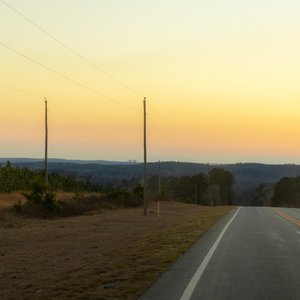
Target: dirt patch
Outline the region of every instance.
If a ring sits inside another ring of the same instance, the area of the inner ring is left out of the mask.
[[[0,299],[136,299],[166,267],[188,248],[192,243],[221,217],[229,211],[231,207],[204,207],[164,201],[161,205],[161,216],[157,217],[155,204],[149,208],[149,216],[142,216],[142,208],[126,209],[114,211],[103,211],[96,214],[76,217],[51,220],[44,220],[13,218],[9,221],[0,221]]]

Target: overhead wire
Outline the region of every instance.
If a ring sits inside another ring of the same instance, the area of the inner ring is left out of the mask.
[[[59,77],[60,77],[92,93],[123,106],[127,108],[128,109],[136,111],[140,111],[140,110],[134,107],[128,105],[114,98],[105,95],[73,79],[65,75],[60,73],[38,61],[33,59],[29,57],[17,50],[1,42],[0,43],[1,46],[22,57],[43,68]]]
[[[49,103],[52,107],[47,110],[53,113],[54,113],[57,117],[59,113],[59,120],[64,119],[71,125],[75,127],[85,134],[85,136],[89,136],[90,140],[94,142],[96,137],[99,137],[99,134],[95,132],[95,130],[91,128],[87,128],[87,129],[82,126],[82,122],[79,118],[72,114],[67,110],[62,107],[62,106],[57,104],[55,100],[50,100],[50,102],[48,98],[48,105]],[[25,94],[44,99],[44,96],[36,94],[20,89],[0,83],[0,87],[8,88],[9,89]],[[17,105],[23,105],[21,106],[31,107],[39,110],[42,108],[35,107],[31,105],[5,100],[0,99],[0,102],[5,102]],[[107,140],[107,136],[104,136],[102,132],[101,137],[101,144],[104,144],[108,146],[108,142],[103,142],[103,138]],[[121,148],[121,144],[115,141],[110,141],[112,142]],[[67,120],[66,115],[67,115],[74,121]],[[53,106],[57,108],[57,110],[54,109]],[[93,134],[90,133],[92,132]]]
[[[155,119],[150,116],[147,117],[151,120],[153,125],[160,134],[164,139],[164,140],[168,142],[172,148],[173,149],[177,150],[177,152],[181,152],[179,153],[183,154],[182,150],[179,149],[177,144],[173,143],[171,138],[160,128],[155,120]]]
[[[69,51],[71,53],[76,56],[89,65],[100,72],[106,75],[106,76],[127,89],[139,96],[143,96],[139,92],[132,88],[101,68],[100,68],[95,64],[76,51],[49,32],[35,22],[34,22],[10,4],[3,0],[0,0],[0,2],[1,2],[20,16],[50,38],[58,43],[63,47]]]
[[[60,114],[63,116],[66,114],[77,123],[82,123],[82,120],[73,114],[68,111],[68,110],[64,108],[60,105],[58,105],[56,101],[52,99],[48,103],[51,105],[54,105],[59,111],[63,111],[64,112]],[[41,95],[30,92],[10,86],[5,85],[1,83],[0,82],[0,87],[3,87],[9,89],[25,94],[30,95],[34,97],[38,97],[44,100],[45,97]],[[26,106],[31,107],[38,109],[40,108],[38,108],[27,104],[21,103],[19,103],[7,100],[2,100],[0,99],[1,102],[5,102],[13,104]],[[89,128],[87,129],[90,131],[93,129]],[[51,108],[47,110],[52,110]],[[48,100],[49,101],[49,98],[47,98]]]
[[[70,47],[52,34],[26,16],[21,12],[17,9],[5,1],[4,0],[0,0],[1,4],[2,3],[12,10],[32,25],[49,37],[53,40],[57,42],[71,53],[79,58],[86,63],[104,74],[108,77],[116,82],[120,85],[135,93],[135,94],[139,96],[143,96],[139,92],[125,84],[119,80],[109,73],[100,68],[82,55],[77,52]],[[42,67],[48,71],[78,86],[102,97],[126,107],[126,108],[137,111],[141,111],[118,100],[103,94],[59,72],[29,57],[15,49],[1,42],[0,43],[1,46],[4,47],[18,55]],[[172,147],[177,149],[181,152],[178,147],[179,145],[183,145],[182,141],[171,138],[164,132],[161,129],[154,120],[151,116],[150,119],[154,122],[157,129],[164,138],[168,140]],[[150,103],[150,106],[156,114],[161,119],[160,115]],[[166,129],[169,131],[171,130],[165,124]],[[67,113],[71,116],[70,112],[64,111]],[[76,119],[73,115],[72,119]]]
[[[77,117],[72,114],[61,106],[56,103],[55,101],[51,100],[52,105],[58,108],[58,113],[53,107],[48,110],[58,116],[58,119],[64,118],[69,124],[78,129],[82,132],[84,132],[85,136],[88,136],[91,141],[95,141],[95,137],[99,135],[90,128],[88,128],[88,132],[82,125],[82,121]],[[179,145],[174,143],[172,138],[165,133],[159,126],[156,122],[154,118],[150,117],[152,124],[165,140],[171,145],[173,149],[176,149],[179,153],[184,154],[177,146]],[[19,105],[32,108],[34,109],[41,110],[41,107],[39,107],[23,103],[16,102],[8,100],[0,99],[0,101],[16,105]],[[40,95],[37,95],[27,91],[9,86],[10,87],[0,84],[0,86],[14,90],[25,94],[34,95],[39,97],[42,99],[44,98]],[[101,135],[102,140],[100,144],[108,146],[109,145],[107,142],[103,142],[103,138],[108,138]],[[75,121],[75,123],[70,121],[65,118],[66,114]],[[121,144],[117,143],[120,147],[121,147]]]
[[[0,83],[0,87],[16,91],[22,93],[30,95],[34,97],[43,97],[43,96],[33,93],[20,89],[5,85]]]
[[[9,103],[11,104],[24,106],[32,108],[39,110],[40,110],[40,108],[35,106],[23,103],[20,103],[4,99],[0,99],[1,102]]]
[[[65,116],[67,114],[73,121],[68,120],[67,122],[71,125],[76,127],[87,136],[94,142],[96,137],[97,139],[101,138],[101,142],[102,144],[106,144],[107,146],[110,145],[106,142],[103,143],[103,139],[104,139],[108,140],[107,136],[102,133],[100,137],[98,132],[97,134],[94,129],[90,128],[85,129],[82,125],[82,120],[81,120],[66,110],[61,106],[51,100],[50,103],[51,103],[57,108],[56,112],[58,111],[61,116],[66,120],[67,120]],[[120,143],[112,140],[111,142],[112,142],[120,147],[122,146]],[[52,109],[48,109],[53,112],[53,106]]]
[[[49,37],[58,43],[70,52],[85,62],[99,71],[103,73],[108,77],[124,87],[130,90],[141,97],[141,93],[138,92],[122,82],[90,61],[86,58],[74,50],[68,45],[57,38],[52,34],[43,28],[35,22],[34,22],[26,16],[20,11],[5,1],[1,0],[0,1],[1,2],[20,16],[25,20],[31,24]],[[105,98],[127,107],[128,108],[138,110],[120,101],[107,96],[84,85],[66,76],[31,58],[25,55],[19,51],[5,44],[0,42],[0,45],[19,55],[44,68],[58,76],[62,77],[62,78],[71,82],[74,84],[78,85],[82,88],[84,88]],[[70,115],[69,112],[66,113]]]
[[[37,61],[10,47],[0,42],[0,45],[7,49],[28,60],[44,68],[50,72],[62,78],[91,92],[95,94],[99,95],[112,101],[127,107],[128,108],[132,110],[132,109],[137,111],[138,110],[119,101],[110,97],[108,97],[84,85],[56,71]],[[173,140],[175,139],[169,139],[165,133],[164,133],[160,130],[158,125],[155,125],[162,135],[169,140],[175,141]],[[151,105],[149,106],[153,108],[153,109],[156,114],[159,115],[158,112],[155,111],[154,107]],[[174,147],[174,142],[172,142],[172,147]],[[175,144],[179,145],[179,142]]]
[[[173,148],[177,149],[177,151],[184,155],[187,154],[180,150],[180,149],[184,143],[181,139],[180,141],[177,137],[174,137],[174,135],[170,136],[171,135],[162,130],[161,126],[158,125],[156,121],[153,120],[155,119],[150,116],[150,119],[152,120],[155,125],[155,126],[163,137],[168,140],[170,144]],[[147,103],[153,111],[157,116],[156,120],[157,118],[158,122],[161,118],[162,121],[163,119],[156,109],[155,108],[152,103]],[[165,124],[163,124],[167,131],[169,132],[171,131],[170,129],[164,121],[159,122]],[[190,152],[191,155],[195,155],[188,150],[184,150],[187,152]],[[187,149],[188,149],[188,147],[184,147]]]
[[[52,109],[49,109],[50,115],[49,120],[51,120],[51,115],[54,115],[55,122],[60,122],[63,118],[64,126],[65,130],[68,125],[76,130],[76,136],[79,137],[80,135],[84,137],[79,140],[75,139],[70,140],[68,144],[69,146],[77,142],[78,143],[84,145],[89,144],[88,151],[90,152],[92,151],[89,149],[97,149],[96,153],[97,157],[93,159],[100,160],[111,160],[112,158],[108,156],[113,146],[116,149],[120,149],[124,148],[124,144],[121,144],[117,139],[113,139],[108,136],[103,134],[104,133],[99,134],[96,130],[91,131],[87,131],[85,127],[82,126],[82,124],[73,122],[69,119],[66,118],[64,114]],[[92,148],[91,145],[95,145]],[[95,156],[94,152],[93,156]],[[87,156],[91,157],[91,155]]]

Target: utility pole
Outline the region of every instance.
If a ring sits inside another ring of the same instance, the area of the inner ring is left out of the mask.
[[[157,211],[159,217],[160,214],[160,206],[161,190],[161,175],[160,160],[159,163],[159,167],[158,182],[158,204]]]
[[[197,203],[197,184],[195,184],[195,207]]]
[[[144,177],[143,196],[144,214],[146,217],[147,213],[147,202],[146,195],[147,177],[147,152],[146,133],[146,97],[144,97],[143,105],[144,119]]]
[[[48,116],[47,99],[45,98],[44,97],[45,101],[45,179],[46,185],[48,182]]]
[[[227,184],[225,184],[224,193],[224,205],[227,205],[227,200],[228,188]]]

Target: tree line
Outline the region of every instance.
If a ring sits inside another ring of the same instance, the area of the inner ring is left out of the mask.
[[[4,166],[0,165],[0,192],[9,193],[15,191],[26,191],[31,190],[32,182],[40,180],[41,182],[44,178],[44,171],[40,170],[31,170],[27,168],[13,167],[11,163],[8,161]],[[100,185],[95,184],[88,181],[78,181],[73,178],[69,176],[62,176],[56,173],[50,173],[48,178],[49,182],[49,186],[53,191],[78,192],[99,192],[105,189]]]
[[[294,207],[300,207],[300,176],[296,176],[298,177],[284,177],[277,182],[274,187],[273,193],[273,197],[271,199],[272,206]]]
[[[165,177],[153,176],[148,180],[148,190],[151,196],[160,196],[160,197],[182,202],[194,203],[204,205],[229,205],[233,204],[233,199],[234,195],[233,191],[234,177],[232,173],[221,168],[213,168],[207,175],[202,173],[192,176],[183,176],[179,177],[171,176]],[[160,179],[161,195],[159,195],[159,181]]]
[[[234,195],[233,191],[234,177],[230,172],[220,168],[213,168],[207,175],[203,173],[192,176],[183,176],[177,177],[173,176],[163,177],[160,178],[161,188],[161,195],[158,195],[158,185],[159,179],[158,175],[148,178],[147,190],[150,197],[154,198],[158,196],[162,198],[169,199],[182,202],[193,203],[204,205],[229,205],[233,204],[233,199]],[[52,191],[79,192],[124,192],[128,191],[128,195],[141,193],[142,189],[140,184],[141,178],[135,177],[128,181],[123,181],[119,187],[115,188],[109,186],[103,186],[89,180],[77,180],[69,176],[63,176],[53,172],[48,175],[49,187]],[[0,192],[9,193],[15,191],[30,191],[32,187],[32,183],[36,181],[44,181],[44,170],[32,170],[25,167],[14,167],[9,161],[4,165],[0,165]]]
[[[268,183],[260,184],[256,189],[256,194],[253,203],[254,206],[267,206],[280,207],[278,206],[285,207],[300,207],[300,176],[295,177],[284,177],[275,183]]]

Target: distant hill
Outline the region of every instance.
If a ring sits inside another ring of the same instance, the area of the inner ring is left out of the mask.
[[[212,169],[216,167],[221,167],[231,172],[235,178],[235,203],[238,205],[252,205],[255,197],[255,190],[260,183],[275,183],[283,177],[295,177],[300,175],[300,165],[287,164],[283,165],[275,165],[252,163],[240,163],[234,164],[216,165],[196,163],[172,162],[162,162],[160,167],[162,176],[175,176],[194,175],[202,172],[206,174]],[[79,179],[87,180],[99,184],[115,186],[122,185],[123,180],[141,179],[143,175],[143,164],[130,162],[118,162],[95,160],[89,161],[75,160],[49,159],[49,168],[50,172],[56,172],[62,175],[71,175]],[[41,169],[45,166],[42,159],[14,158],[0,158],[0,162],[4,163],[9,159],[13,164],[33,169]],[[159,170],[158,163],[148,163],[148,172],[149,176],[157,175]]]
[[[134,161],[130,161],[124,162],[116,161],[96,160],[74,160],[55,158],[49,158],[48,161],[52,163],[65,163],[84,164],[88,164],[93,163],[93,164],[114,165],[127,165],[136,164],[136,162]],[[0,158],[0,163],[5,163],[9,160],[12,163],[18,163],[20,164],[25,163],[44,162],[44,159],[36,158]]]

